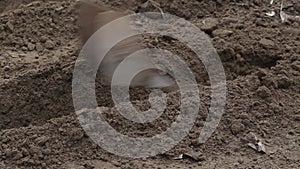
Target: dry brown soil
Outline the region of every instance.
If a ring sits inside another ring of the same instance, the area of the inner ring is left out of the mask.
[[[183,141],[167,153],[152,158],[140,159],[123,158],[106,152],[90,140],[80,126],[75,113],[72,100],[72,75],[75,61],[80,51],[80,41],[76,24],[77,16],[75,8],[76,0],[47,1],[19,0],[0,0],[0,146],[0,168],[72,168],[76,169],[93,168],[168,168],[172,169],[179,168],[241,168],[296,169],[300,167],[300,22],[294,21],[282,23],[279,15],[280,1],[276,0],[274,5],[269,5],[269,0],[155,0],[164,11],[184,18],[198,26],[210,37],[222,60],[226,72],[228,92],[225,113],[215,133],[205,144],[198,144],[197,141],[207,115],[210,100],[209,83],[200,62],[192,58],[193,53],[179,43],[164,37],[159,38],[159,43],[152,41],[148,45],[165,47],[185,58],[195,72],[201,91],[201,107],[194,127]],[[159,120],[144,126],[127,121],[112,109],[113,105],[108,87],[102,84],[99,78],[97,85],[98,106],[106,107],[106,120],[119,131],[131,136],[151,136],[165,130],[176,117],[175,109],[179,109],[178,92],[168,93],[169,104],[165,115]],[[105,4],[121,10],[128,9],[135,11],[158,11],[155,7],[140,8],[146,0],[100,0]],[[132,102],[142,109],[150,108],[146,97],[149,91],[141,89],[131,89]],[[266,147],[267,153],[260,153],[247,146],[253,134],[260,138]],[[300,15],[300,0],[286,0],[284,11],[292,15]],[[200,160],[194,161],[190,159],[174,160],[173,157],[190,152],[198,154]],[[276,16],[268,17],[265,13],[275,9]]]

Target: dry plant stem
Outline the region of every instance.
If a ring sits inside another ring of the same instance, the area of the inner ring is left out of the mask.
[[[282,0],[281,4],[280,15],[282,22],[283,23],[289,20],[295,21],[299,21],[300,23],[300,16],[294,16],[286,14],[283,10],[284,2],[284,0]]]
[[[165,19],[164,12],[159,6],[160,6],[158,3],[152,0],[148,0],[148,1],[144,3],[144,5],[146,8],[149,4],[150,3],[156,8],[159,10],[163,18],[164,19]]]

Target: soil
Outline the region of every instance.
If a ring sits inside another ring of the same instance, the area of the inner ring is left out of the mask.
[[[284,168],[295,169],[300,168],[300,29],[300,22],[292,21],[282,23],[279,15],[281,2],[275,0],[272,6],[269,1],[255,0],[244,1],[240,0],[200,0],[196,1],[180,0],[155,0],[163,11],[185,18],[201,28],[210,38],[221,58],[226,71],[227,85],[227,102],[224,115],[217,129],[209,140],[203,144],[198,144],[198,138],[206,118],[210,102],[209,84],[202,65],[184,45],[160,36],[159,40],[167,48],[185,58],[194,71],[199,84],[201,103],[198,119],[187,137],[169,152],[152,158],[138,159],[123,158],[109,153],[97,146],[85,133],[80,125],[74,110],[72,98],[72,75],[75,62],[81,48],[76,20],[77,21],[76,0],[47,1],[19,0],[14,1],[2,0],[0,4],[0,143],[0,168],[72,168],[76,169],[91,168],[207,168],[266,168],[273,169]],[[168,106],[165,115],[153,123],[145,125],[138,125],[125,119],[114,110],[109,88],[98,77],[96,90],[98,104],[105,110],[106,120],[121,133],[137,137],[149,137],[164,131],[177,116],[176,111],[180,104],[177,91],[168,93]],[[100,2],[121,10],[131,10],[137,12],[158,10],[154,6],[142,7],[145,0],[103,0]],[[131,89],[131,101],[142,110],[149,108],[148,98],[149,90],[143,89]],[[291,15],[300,16],[300,4],[298,0],[286,0],[284,10]],[[257,136],[266,147],[266,153],[258,152],[247,145],[253,139],[253,135]],[[185,153],[196,153],[199,158],[195,160],[190,159],[174,160],[175,157]],[[273,9],[277,13],[273,18],[265,14]],[[149,46],[159,46],[157,42],[151,41]]]

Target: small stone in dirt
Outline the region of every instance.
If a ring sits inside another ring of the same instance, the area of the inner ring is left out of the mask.
[[[232,134],[237,135],[245,130],[245,128],[244,124],[241,123],[241,121],[234,121],[231,126],[231,130]]]
[[[238,162],[239,164],[243,164],[244,162],[244,160],[243,159],[239,159]]]
[[[233,34],[233,31],[222,29],[216,29],[218,30],[214,30],[212,33],[213,37],[225,37],[229,36]]]
[[[32,155],[32,156],[36,154],[41,154],[42,153],[39,147],[34,146],[30,146],[30,150],[28,151],[30,151],[30,155]]]
[[[41,165],[43,169],[46,169],[47,168],[47,164],[46,163],[42,163]]]
[[[36,49],[38,52],[42,52],[43,50],[43,46],[39,43],[36,44]]]
[[[35,45],[31,43],[30,43],[26,46],[28,46],[28,50],[31,51],[33,51],[35,49]]]
[[[26,56],[26,54],[19,54],[19,56],[18,54],[19,58],[25,58]]]
[[[49,138],[45,136],[41,136],[43,137],[40,137],[36,139],[35,140],[36,143],[40,146],[44,146],[45,144],[49,139]]]
[[[24,156],[28,156],[29,154],[28,150],[27,149],[23,147],[24,148],[21,148],[22,155]]]
[[[272,94],[270,90],[270,89],[265,86],[263,86],[259,88],[256,92],[257,96],[258,96],[264,99],[265,98],[267,98],[271,96]]]
[[[9,29],[9,31],[13,32],[14,30],[14,26],[12,22],[10,21],[9,20],[6,24],[8,29]]]
[[[45,43],[46,42],[48,38],[46,36],[42,36],[40,39],[41,44],[42,43]]]
[[[274,111],[272,112],[277,114],[283,112],[283,111],[282,107],[274,103],[271,103],[269,106],[269,108],[272,110],[270,111]]]
[[[24,51],[28,51],[28,48],[25,46],[24,45],[21,49]]]
[[[283,89],[289,88],[292,83],[292,81],[286,76],[281,76],[280,78],[279,76],[278,83],[278,87],[281,88],[285,88]]]
[[[172,159],[177,160],[188,159],[194,161],[204,161],[205,159],[202,155],[201,153],[194,152],[192,153],[187,153],[181,154],[174,158]]]
[[[257,73],[256,74],[259,78],[260,79],[264,77],[268,74],[266,70],[264,69],[259,68]]]
[[[278,88],[278,84],[276,80],[276,79],[268,77],[267,78],[263,78],[262,83],[264,85],[270,88],[276,88],[274,89]]]
[[[203,31],[210,34],[211,33],[216,29],[217,29],[219,21],[215,18],[209,18],[204,21],[202,26],[200,27],[202,31]]]
[[[271,40],[264,38],[262,38],[259,42],[263,47],[267,48],[271,48],[275,46],[275,43]]]
[[[9,71],[10,69],[10,67],[9,66],[5,66],[4,69],[4,71]]]
[[[78,129],[79,130],[75,130],[71,132],[73,139],[77,141],[82,139],[84,136],[84,132],[82,132],[82,131]]]
[[[50,40],[47,40],[45,43],[45,47],[48,49],[53,49],[55,46],[54,42]]]

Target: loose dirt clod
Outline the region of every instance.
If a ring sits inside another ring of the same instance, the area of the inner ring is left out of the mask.
[[[210,34],[212,32],[216,29],[217,29],[219,21],[217,20],[219,19],[213,18],[208,18],[204,20],[202,24],[201,29],[202,30],[205,32]]]
[[[265,86],[263,86],[259,88],[256,92],[258,96],[264,99],[265,98],[267,98],[271,96],[272,94],[270,90],[271,89],[269,89]]]

